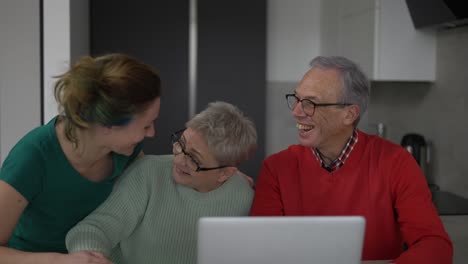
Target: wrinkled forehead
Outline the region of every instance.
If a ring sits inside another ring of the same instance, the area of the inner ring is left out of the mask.
[[[203,153],[204,154],[208,152],[209,152],[208,146],[203,134],[189,127],[182,132],[181,139],[187,149],[193,150],[199,153]]]
[[[192,151],[196,151],[200,157],[200,161],[214,164],[218,162],[218,159],[216,155],[216,146],[210,146],[206,138],[205,137],[209,135],[205,135],[200,131],[196,130],[190,127],[186,127],[188,128],[184,131],[184,137],[186,141],[185,145],[187,150],[188,149]]]

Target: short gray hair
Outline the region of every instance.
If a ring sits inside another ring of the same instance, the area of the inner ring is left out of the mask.
[[[347,58],[338,56],[317,56],[310,63],[311,68],[316,67],[324,69],[334,69],[338,71],[341,77],[343,84],[342,103],[350,103],[358,105],[360,108],[360,115],[353,125],[357,126],[361,117],[366,111],[368,106],[369,98],[370,83],[366,75],[362,70],[359,65]]]
[[[201,134],[207,143],[210,150],[221,165],[229,165],[236,166],[248,159],[252,156],[257,146],[257,134],[255,125],[251,119],[246,116],[234,105],[221,101],[217,101],[208,104],[207,108],[193,117],[186,125]]]

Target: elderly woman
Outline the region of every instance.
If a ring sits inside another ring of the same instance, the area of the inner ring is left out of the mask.
[[[109,198],[97,209],[69,232],[66,239],[67,248],[71,252],[86,250],[102,253],[116,263],[196,263],[197,222],[201,216],[244,216],[248,215],[253,197],[253,190],[246,179],[238,171],[236,167],[251,156],[256,146],[256,130],[252,121],[246,117],[233,105],[223,102],[216,102],[208,105],[206,109],[197,115],[186,124],[187,128],[172,134],[173,155],[153,156],[148,155],[140,159],[130,166],[116,185]]]

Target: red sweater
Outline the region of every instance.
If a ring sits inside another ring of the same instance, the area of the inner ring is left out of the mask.
[[[256,184],[256,192],[251,212],[252,216],[269,216],[282,215],[295,216],[312,215],[316,216],[339,215],[357,215],[364,216],[366,220],[366,227],[362,260],[379,260],[392,259],[399,263],[452,263],[453,247],[431,200],[431,195],[424,176],[418,165],[411,155],[400,146],[375,136],[368,135],[359,131],[359,140],[343,167],[332,173],[323,169],[309,148],[298,145],[294,145],[285,150],[270,156],[265,160]],[[404,251],[404,242],[408,246],[408,250]]]

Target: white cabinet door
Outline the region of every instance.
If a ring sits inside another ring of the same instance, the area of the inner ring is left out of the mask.
[[[435,81],[436,35],[434,31],[415,30],[405,0],[328,0],[322,2],[322,53],[326,55],[341,55],[349,58],[359,63],[371,80],[388,81]]]
[[[436,32],[432,30],[416,30],[412,22],[405,0],[376,0],[376,17],[374,47],[374,79],[379,80],[414,81],[435,81],[436,67]]]
[[[363,70],[372,78],[374,69],[374,58],[375,54],[374,39],[374,28],[375,24],[374,20],[375,12],[373,1],[366,0],[368,1],[360,1],[361,5],[357,7],[351,8],[348,3],[353,1],[343,1],[346,3],[345,8],[341,8],[338,29],[338,44],[339,54],[359,63]]]

